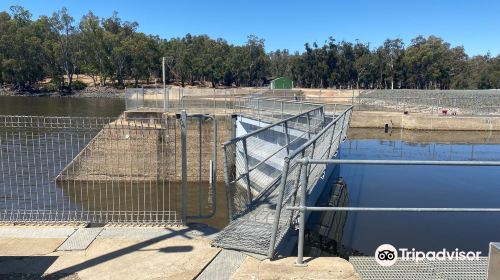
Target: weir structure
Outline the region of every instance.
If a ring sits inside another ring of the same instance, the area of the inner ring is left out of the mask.
[[[342,104],[329,104],[300,101],[300,92],[282,91],[279,99],[262,90],[239,92],[233,90],[179,91],[166,94],[162,91],[128,88],[126,96],[127,110],[118,118],[82,117],[13,116],[0,116],[0,223],[103,223],[181,225],[197,219],[209,219],[218,213],[224,212],[225,223],[230,223],[216,236],[213,246],[241,250],[272,257],[279,253],[297,222],[299,211],[288,211],[285,207],[296,206],[301,199],[300,194],[307,191],[309,203],[315,202],[335,167],[319,165],[309,169],[306,185],[299,179],[300,159],[306,157],[329,159],[337,157],[340,144],[346,137],[353,106]],[[217,209],[218,189],[225,192],[225,209]]]

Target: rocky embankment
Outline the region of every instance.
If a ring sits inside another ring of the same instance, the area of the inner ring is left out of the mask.
[[[22,91],[14,90],[7,88],[0,88],[0,96],[29,96],[38,97],[42,96],[57,97],[82,98],[120,98],[124,96],[124,90],[111,87],[88,87],[82,90],[76,90],[71,93],[61,92],[50,92],[41,90],[27,91]]]

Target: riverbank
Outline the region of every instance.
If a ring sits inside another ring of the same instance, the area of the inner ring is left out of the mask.
[[[76,90],[71,93],[61,92],[50,92],[41,90],[37,91],[30,92],[26,91],[19,91],[6,88],[0,88],[0,96],[12,96],[35,97],[56,97],[79,98],[124,98],[124,90],[111,87],[88,87],[82,90]]]

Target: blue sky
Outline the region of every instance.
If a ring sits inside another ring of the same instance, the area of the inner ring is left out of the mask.
[[[389,0],[371,1],[367,0],[341,1],[336,0],[324,1],[263,1],[259,0],[243,1],[224,1],[212,0],[188,1],[178,0],[174,1],[88,0],[38,0],[24,1],[0,0],[0,10],[7,10],[12,5],[21,5],[28,9],[36,18],[43,14],[50,14],[65,5],[77,21],[90,10],[102,17],[109,17],[115,9],[122,19],[139,22],[139,31],[159,35],[163,38],[180,37],[187,33],[196,34],[206,34],[213,38],[221,37],[233,44],[244,44],[249,33],[265,39],[267,51],[286,48],[292,51],[303,51],[305,42],[322,44],[330,35],[339,40],[370,42],[372,47],[380,45],[386,38],[402,38],[407,45],[417,35],[427,36],[433,34],[443,38],[453,46],[463,45],[468,55],[485,54],[490,51],[493,56],[500,54],[500,0],[414,0]]]

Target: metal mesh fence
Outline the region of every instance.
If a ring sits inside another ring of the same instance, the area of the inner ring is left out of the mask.
[[[182,224],[182,212],[186,207],[187,215],[206,215],[212,208],[213,185],[208,185],[210,175],[215,159],[214,149],[206,149],[215,143],[200,146],[201,140],[210,142],[214,132],[209,125],[199,131],[198,123],[208,121],[204,117],[196,118],[188,123],[187,138],[191,140],[188,148],[191,152],[188,161],[190,165],[187,183],[188,191],[188,207],[181,205],[182,197],[180,163],[180,138],[179,120],[174,117],[153,118],[143,119],[19,116],[0,116],[0,220],[12,222],[70,222]]]

